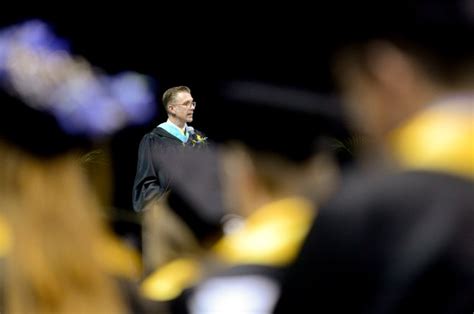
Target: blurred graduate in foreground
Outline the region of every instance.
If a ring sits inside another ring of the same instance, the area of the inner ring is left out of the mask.
[[[132,282],[140,275],[139,257],[122,244],[107,228],[98,193],[94,188],[81,160],[85,152],[126,126],[143,123],[154,107],[154,99],[146,78],[133,72],[109,76],[92,67],[85,59],[69,54],[67,42],[55,36],[47,24],[35,20],[12,26],[0,31],[0,235],[2,304],[2,312],[11,313],[128,313],[129,309],[125,295],[118,285],[119,279]]]

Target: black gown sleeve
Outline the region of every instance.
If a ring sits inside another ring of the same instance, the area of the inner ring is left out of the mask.
[[[142,140],[139,146],[137,168],[133,189],[133,207],[135,211],[140,211],[153,199],[159,198],[166,190],[167,181],[164,175],[160,170],[155,157],[159,152],[161,146],[157,138],[151,134],[146,134]]]

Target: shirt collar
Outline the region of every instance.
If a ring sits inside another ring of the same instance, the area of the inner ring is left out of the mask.
[[[186,123],[183,129],[182,129],[177,126],[168,119],[166,122],[162,123],[158,126],[177,138],[182,142],[185,143],[187,142],[189,138],[189,133],[183,131],[187,129],[187,125]]]

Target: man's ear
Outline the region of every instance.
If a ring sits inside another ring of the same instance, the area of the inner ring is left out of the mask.
[[[418,74],[412,58],[392,43],[384,41],[375,41],[368,44],[365,55],[367,71],[379,88],[383,89],[384,92],[394,97],[400,97],[411,96],[413,89],[418,83],[417,78]]]
[[[440,87],[437,84],[422,65],[423,60],[419,59],[420,57],[394,44],[387,41],[375,41],[368,44],[366,51],[366,67],[371,79],[371,83],[379,95],[379,102],[383,105],[387,122],[386,129],[391,129],[428,103],[432,101]]]

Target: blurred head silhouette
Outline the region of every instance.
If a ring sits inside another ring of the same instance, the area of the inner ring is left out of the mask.
[[[425,107],[447,97],[465,96],[472,99],[474,87],[474,58],[473,43],[469,39],[473,33],[474,10],[471,1],[466,0],[444,1],[422,1],[400,2],[389,1],[383,5],[360,3],[348,19],[348,23],[355,22],[353,17],[364,20],[363,24],[358,23],[350,30],[345,30],[335,57],[334,71],[346,100],[348,111],[355,125],[358,129],[380,141],[385,141],[389,132]]]
[[[132,73],[126,73],[113,77],[101,73],[84,59],[70,54],[67,43],[53,34],[47,24],[40,21],[29,21],[0,31],[0,125],[0,215],[4,216],[11,232],[11,243],[5,257],[4,285],[5,297],[5,311],[9,313],[126,313],[124,304],[112,275],[115,268],[107,244],[111,237],[102,221],[97,193],[93,191],[79,157],[94,144],[128,125],[145,121],[142,114],[153,110],[153,97],[143,76]]]

